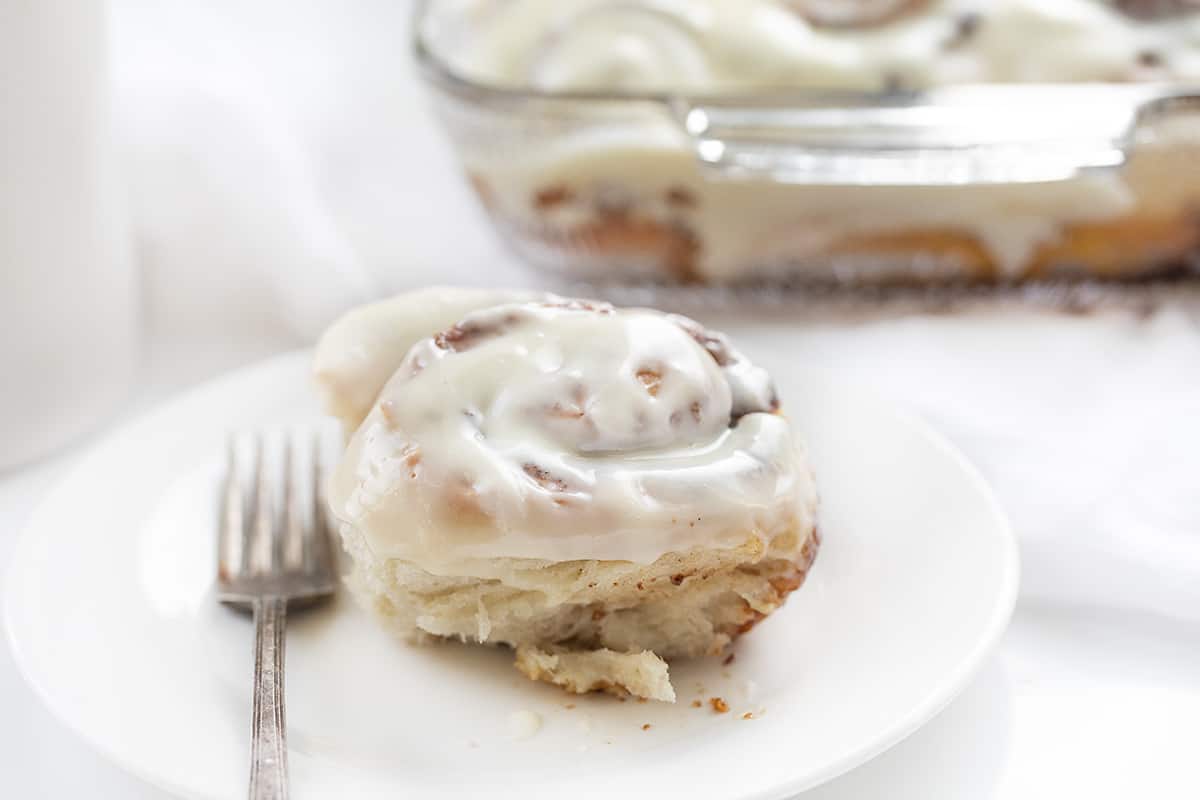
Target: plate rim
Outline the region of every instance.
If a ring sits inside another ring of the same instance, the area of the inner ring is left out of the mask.
[[[1010,520],[995,492],[979,470],[958,447],[910,409],[896,403],[889,403],[877,392],[857,382],[838,377],[831,379],[837,384],[851,386],[870,402],[906,425],[952,460],[987,503],[990,515],[997,523],[1003,546],[1003,584],[986,629],[979,635],[974,649],[959,662],[958,669],[947,679],[941,692],[932,692],[905,720],[840,762],[833,762],[816,778],[794,781],[785,787],[748,796],[745,800],[788,800],[795,795],[831,781],[872,760],[903,741],[929,723],[962,694],[995,650],[1010,624],[1018,600],[1021,568],[1018,541]]]
[[[952,462],[986,505],[988,517],[994,522],[1002,556],[1001,582],[988,623],[976,636],[975,644],[940,685],[894,725],[881,729],[870,741],[812,772],[741,797],[745,800],[783,800],[836,778],[869,761],[903,741],[932,720],[963,692],[1001,641],[1014,612],[1019,592],[1021,568],[1018,541],[1010,520],[992,487],[964,453],[910,408],[883,397],[878,391],[826,369],[805,367],[804,374],[818,376],[834,385],[850,388],[858,398],[909,429]],[[31,560],[29,556],[35,551],[34,533],[42,516],[76,475],[86,472],[92,461],[141,428],[152,425],[158,417],[168,415],[179,406],[211,393],[219,393],[225,386],[272,369],[281,370],[297,361],[310,362],[311,348],[299,348],[274,355],[216,375],[166,397],[147,410],[126,421],[87,446],[36,503],[16,539],[4,576],[3,617],[4,636],[18,673],[56,721],[115,766],[147,784],[182,797],[200,796],[193,789],[177,784],[121,754],[102,737],[94,737],[35,674],[31,660],[18,639],[15,611],[18,575]]]

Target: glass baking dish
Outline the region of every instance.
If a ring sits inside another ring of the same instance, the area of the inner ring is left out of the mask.
[[[525,261],[569,279],[599,284],[768,284],[857,285],[1001,283],[1063,278],[1127,280],[1196,273],[1200,248],[1200,86],[1155,83],[971,84],[916,91],[847,91],[779,90],[732,94],[582,91],[552,92],[485,84],[455,70],[433,42],[430,10],[437,0],[417,2],[412,47],[437,111],[475,191],[500,235]]]

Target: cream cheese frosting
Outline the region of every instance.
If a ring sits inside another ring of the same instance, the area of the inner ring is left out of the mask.
[[[736,547],[756,536],[764,539],[801,521],[810,522],[814,499],[811,478],[787,420],[776,412],[775,390],[764,371],[752,365],[723,339],[687,319],[654,311],[553,298],[481,308],[439,332],[402,313],[406,302],[392,303],[390,342],[413,341],[352,437],[331,484],[330,505],[341,522],[356,527],[377,557],[406,559],[434,573],[452,570],[463,562],[502,557],[554,560],[597,559],[650,563],[663,554],[699,547]],[[368,326],[348,321],[320,346],[318,363],[339,363],[333,352],[362,350],[348,335],[353,329],[375,337],[388,312],[379,308]],[[362,370],[363,385],[345,396],[360,398],[371,392],[376,371]],[[437,294],[446,309],[468,298]]]
[[[768,87],[819,87],[875,90],[896,84],[914,87],[981,82],[1102,82],[1144,79],[1183,80],[1200,78],[1200,12],[1184,3],[1084,0],[897,0],[883,3],[846,0],[507,0],[460,0],[436,4],[429,31],[438,53],[465,74],[484,83],[551,89],[731,91]],[[830,9],[858,9],[864,20],[856,25],[854,12],[838,21]]]
[[[325,332],[316,348],[313,367],[314,379],[324,407],[342,423],[344,433],[348,437],[365,418],[379,393],[412,346],[422,337],[449,327],[471,311],[499,304],[546,298],[545,294],[530,291],[465,288],[432,287],[412,291],[353,309],[338,320]]]

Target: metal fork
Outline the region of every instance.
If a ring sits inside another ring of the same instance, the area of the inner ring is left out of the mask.
[[[218,543],[217,591],[220,602],[252,611],[256,629],[251,762],[249,797],[253,800],[286,800],[288,792],[286,728],[284,708],[284,665],[286,616],[288,608],[308,607],[334,593],[337,581],[335,555],[321,498],[322,474],[319,436],[314,436],[307,450],[309,465],[301,464],[291,436],[284,437],[282,462],[275,476],[265,455],[263,435],[252,435],[251,439],[253,487],[247,494],[239,467],[239,437],[230,437]],[[300,466],[311,477],[311,490],[306,493],[296,474]],[[278,515],[274,509],[280,496],[282,508]]]

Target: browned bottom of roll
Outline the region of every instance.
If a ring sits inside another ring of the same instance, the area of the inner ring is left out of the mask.
[[[673,659],[718,654],[783,604],[789,594],[802,586],[821,543],[815,529],[780,531],[765,544],[755,535],[735,549],[699,549],[684,553],[668,553],[647,566],[621,561],[540,562],[528,559],[492,559],[471,575],[435,575],[403,559],[376,559],[351,529],[342,534],[356,566],[350,583],[358,598],[398,635],[419,641],[439,638],[510,646],[517,650],[516,666],[531,679],[553,683],[571,692],[603,691],[673,701],[666,662]]]

